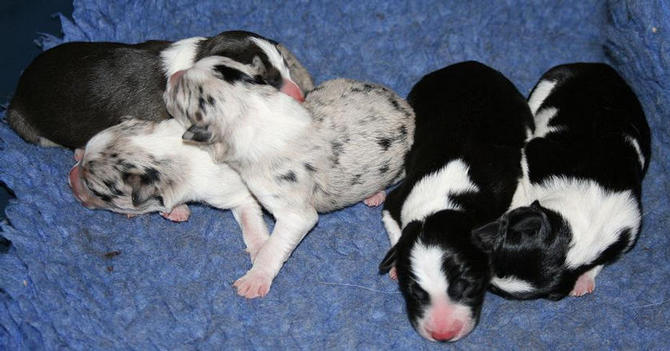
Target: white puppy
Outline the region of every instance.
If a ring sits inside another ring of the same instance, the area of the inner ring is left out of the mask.
[[[100,208],[131,215],[160,211],[167,218],[178,221],[187,219],[189,212],[186,203],[193,201],[204,202],[220,209],[230,209],[241,227],[247,249],[253,259],[269,235],[262,217],[261,209],[237,173],[225,164],[215,163],[207,152],[193,145],[184,144],[181,139],[184,129],[180,123],[173,119],[158,122],[128,119],[97,134],[87,144],[85,150],[77,150],[75,157],[79,162],[70,170],[69,180],[75,197],[87,208]]]
[[[274,278],[297,245],[318,220],[317,212],[329,212],[371,197],[380,202],[379,192],[402,177],[405,156],[412,142],[414,130],[414,115],[410,106],[393,92],[383,86],[341,79],[326,82],[308,94],[304,106],[265,82],[259,72],[263,71],[263,62],[255,57],[249,66],[224,57],[210,57],[199,61],[192,69],[175,73],[170,79],[164,97],[169,112],[189,129],[182,138],[209,145],[216,160],[227,163],[238,172],[258,201],[274,215],[276,222],[272,235],[258,253],[250,271],[235,283],[240,295],[250,298],[267,295]]]

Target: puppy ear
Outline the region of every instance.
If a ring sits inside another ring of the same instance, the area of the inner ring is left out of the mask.
[[[534,237],[539,239],[538,236],[550,232],[551,226],[545,214],[541,211],[532,206],[536,203],[533,203],[528,211],[515,217],[509,224],[509,231],[520,234],[522,238]]]
[[[213,138],[212,134],[207,127],[193,125],[182,135],[182,139],[188,141],[199,143],[213,143],[212,138]]]
[[[500,219],[477,228],[471,231],[472,242],[480,249],[487,253],[491,253],[497,250],[503,241],[503,240],[508,229],[508,220],[504,214]]]
[[[137,207],[143,204],[154,196],[155,192],[155,188],[149,184],[147,185],[143,184],[141,176],[138,174],[128,174],[123,180],[132,187],[131,197],[133,206]]]
[[[385,274],[389,272],[395,265],[397,256],[397,247],[395,244],[387,253],[386,255],[382,261],[379,265],[379,273],[381,274]]]
[[[261,58],[257,55],[256,55],[252,58],[251,67],[259,74],[264,74],[266,70],[264,63],[263,63]]]

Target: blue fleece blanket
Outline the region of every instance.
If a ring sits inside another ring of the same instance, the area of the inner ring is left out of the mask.
[[[594,295],[558,301],[508,301],[488,293],[478,327],[470,336],[450,346],[427,342],[412,330],[404,312],[404,302],[393,280],[377,274],[377,265],[390,245],[380,220],[380,209],[359,205],[319,217],[320,221],[293,254],[276,279],[267,298],[249,301],[238,297],[230,284],[250,267],[238,227],[229,212],[196,205],[188,223],[170,223],[155,213],[130,219],[104,211],[89,211],[78,204],[70,193],[65,176],[73,162],[71,151],[27,145],[4,123],[0,124],[0,179],[17,194],[7,209],[8,222],[1,225],[5,236],[14,243],[8,253],[0,255],[0,350],[72,349],[171,350],[209,349],[361,349],[365,350],[482,349],[566,350],[585,349],[667,349],[670,344],[670,246],[668,241],[670,181],[670,5],[662,0],[636,1],[533,1],[442,1],[216,1],[133,1],[75,0],[73,20],[62,17],[64,38],[41,37],[44,48],[73,40],[137,42],[149,39],[172,39],[213,34],[234,28],[253,31],[286,44],[308,68],[317,83],[340,76],[383,83],[404,96],[421,76],[445,65],[473,58],[501,70],[526,95],[543,72],[557,64],[579,61],[604,61],[613,65],[635,89],[643,105],[653,132],[652,162],[644,186],[644,225],[637,246],[621,260],[600,273]]]

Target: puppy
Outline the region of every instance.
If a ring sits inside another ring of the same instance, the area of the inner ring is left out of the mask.
[[[175,42],[163,41],[149,41],[137,44],[75,42],[63,44],[46,51],[38,56],[23,73],[7,111],[7,119],[10,126],[27,141],[45,146],[83,147],[93,135],[120,122],[122,116],[130,115],[147,120],[159,121],[170,118],[161,99],[167,77],[175,72],[190,67],[196,60],[213,55],[228,56],[238,61],[249,63],[252,57],[257,57],[263,62],[265,71],[258,73],[270,84],[302,102],[304,92],[314,88],[310,76],[297,59],[284,47],[270,40],[253,33],[241,31],[227,31],[210,38],[194,37]],[[295,76],[301,85],[296,85]]]
[[[642,109],[633,91],[610,66],[598,63],[577,63],[558,66],[545,73],[530,95],[529,104],[534,116],[536,127],[533,137],[525,147],[524,167],[526,176],[515,193],[511,211],[478,231],[479,242],[491,256],[494,269],[493,290],[506,297],[520,299],[543,298],[558,300],[568,295],[579,296],[594,291],[595,278],[605,264],[611,263],[633,246],[640,230],[641,218],[641,184],[650,160],[650,131]]]
[[[414,144],[409,152],[405,168],[406,177],[402,184],[390,193],[384,206],[383,219],[392,247],[379,266],[381,274],[392,271],[392,277],[397,276],[411,325],[425,338],[434,341],[456,341],[468,335],[477,324],[484,297],[490,279],[488,256],[471,241],[472,229],[489,222],[502,214],[509,206],[517,183],[522,173],[520,165],[521,152],[528,130],[532,128],[532,116],[525,100],[512,83],[499,72],[478,62],[469,61],[452,65],[424,76],[411,90],[407,100],[416,113],[416,131]]]
[[[255,59],[248,65],[223,57],[210,57],[197,62],[192,69],[172,75],[164,96],[168,111],[189,129],[182,137],[187,141],[208,144],[217,161],[227,163],[237,171],[260,203],[274,215],[276,222],[271,236],[259,252],[250,271],[234,283],[240,295],[251,298],[267,295],[274,278],[297,245],[318,220],[317,212],[333,211],[375,195],[401,177],[404,158],[412,142],[414,127],[413,111],[409,105],[389,89],[375,84],[339,79],[326,82],[309,93],[303,106],[263,80],[259,72],[263,72],[262,61]]]
[[[192,201],[204,202],[217,208],[230,209],[241,227],[247,249],[253,258],[268,237],[268,232],[262,217],[261,208],[249,192],[237,173],[225,164],[215,163],[207,151],[182,142],[183,127],[175,118],[159,122],[134,119],[128,119],[95,135],[87,144],[85,150],[78,150],[74,156],[80,161],[70,170],[69,181],[75,197],[86,207],[92,209],[105,209],[120,213],[134,215],[161,211],[165,217],[174,220],[185,220],[188,216],[188,208],[185,204]]]

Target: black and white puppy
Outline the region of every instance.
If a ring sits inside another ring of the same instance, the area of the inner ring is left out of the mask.
[[[318,212],[329,212],[377,195],[402,176],[404,160],[411,144],[414,130],[414,115],[411,107],[391,90],[375,84],[339,79],[323,83],[308,94],[304,104],[299,103],[265,82],[259,74],[262,70],[262,61],[255,58],[250,66],[225,57],[210,57],[199,61],[190,69],[172,76],[165,94],[168,111],[186,126],[185,140],[207,144],[218,161],[227,163],[240,174],[245,183],[258,200],[277,219],[272,234],[258,254],[251,269],[234,284],[240,295],[251,298],[267,295],[274,278],[297,245],[318,221]]]
[[[525,147],[524,167],[526,175],[516,191],[511,210],[497,221],[480,229],[478,235],[481,244],[491,256],[494,273],[491,290],[507,297],[521,299],[542,298],[557,300],[569,295],[580,296],[594,291],[596,276],[605,265],[614,261],[633,246],[641,226],[641,186],[650,158],[650,131],[642,109],[634,93],[614,69],[602,63],[578,63],[558,66],[545,73],[530,95],[529,104],[534,115],[536,127],[534,134]]]
[[[392,247],[379,266],[381,273],[390,272],[393,278],[397,277],[411,324],[424,338],[435,341],[457,341],[470,333],[476,325],[490,277],[488,256],[471,241],[471,230],[500,216],[509,206],[518,181],[522,174],[520,163],[522,147],[532,123],[532,116],[525,100],[512,83],[499,72],[480,63],[471,61],[452,65],[426,75],[411,90],[408,99],[416,114],[416,134],[406,165],[406,177],[402,184],[389,194],[383,210],[383,219]]]
[[[104,209],[130,215],[135,215],[159,211],[166,218],[177,221],[187,220],[189,212],[186,202],[204,202],[220,209],[230,209],[241,227],[245,243],[252,259],[269,236],[263,219],[260,206],[250,193],[238,174],[226,164],[215,163],[208,152],[196,146],[183,143],[181,137],[184,132],[183,126],[174,119],[159,122],[134,119],[128,119],[97,134],[88,142],[84,150],[79,149],[74,153],[78,163],[70,170],[69,181],[75,197],[89,209]]]
[[[226,56],[245,63],[250,63],[253,57],[257,57],[263,62],[265,71],[259,73],[268,83],[301,101],[305,92],[314,88],[308,73],[295,57],[284,47],[277,43],[253,33],[241,31],[227,31],[212,37],[194,37],[175,42],[163,41],[149,41],[137,44],[127,44],[108,42],[73,42],[60,45],[42,53],[23,72],[7,111],[7,120],[11,127],[27,141],[45,146],[83,147],[93,135],[120,122],[122,117],[129,115],[144,119],[157,121],[169,118],[162,99],[167,77],[180,70],[188,68],[197,60],[212,55]]]

